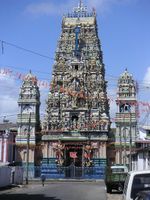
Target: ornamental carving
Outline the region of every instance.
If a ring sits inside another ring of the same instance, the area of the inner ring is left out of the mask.
[[[64,163],[64,150],[65,146],[60,142],[54,142],[56,143],[52,143],[52,147],[54,151],[56,154],[56,163],[58,166],[62,166]]]
[[[107,82],[105,80],[105,71],[103,61],[103,57],[97,32],[97,27],[96,20],[92,20],[88,18],[83,20],[87,20],[84,22],[79,22],[80,26],[73,18],[63,18],[62,31],[57,47],[55,61],[53,70],[52,74],[51,89],[50,93],[48,97],[47,105],[47,109],[46,109],[48,117],[46,121],[47,125],[47,130],[51,131],[61,129],[69,133],[74,130],[85,131],[100,131],[109,130],[110,125],[109,114],[109,107],[106,90],[107,86]],[[106,119],[102,118],[105,113]],[[57,82],[61,81],[61,85]],[[92,115],[96,110],[96,114]]]

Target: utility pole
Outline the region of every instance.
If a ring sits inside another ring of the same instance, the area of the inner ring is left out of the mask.
[[[28,184],[28,178],[29,164],[29,150],[30,136],[30,132],[31,118],[31,114],[30,112],[29,119],[28,129],[27,136],[27,153],[26,166],[26,184]]]
[[[120,143],[119,156],[119,164],[122,164],[122,143],[121,130],[121,125],[119,125],[119,135]]]
[[[127,157],[126,150],[126,139],[127,141],[126,133],[127,135],[126,131],[126,127],[125,126],[123,130],[124,140],[124,165],[126,165],[126,155]]]
[[[131,156],[132,150],[132,141],[131,128],[131,121],[132,117],[131,119],[132,116],[130,111],[130,131],[129,129],[130,133],[129,131],[130,137],[129,150],[129,169],[131,172],[132,168],[132,154]]]
[[[123,131],[124,145],[124,150],[123,157],[124,155],[123,164],[125,165],[127,164],[126,160],[127,161],[126,157],[127,155],[126,149],[127,151],[127,132],[126,121],[126,117],[128,116],[124,115],[123,118]]]

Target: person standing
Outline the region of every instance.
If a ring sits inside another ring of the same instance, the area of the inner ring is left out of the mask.
[[[43,173],[41,176],[42,185],[43,187],[46,179],[46,177]]]

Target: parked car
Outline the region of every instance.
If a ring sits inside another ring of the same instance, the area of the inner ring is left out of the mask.
[[[146,191],[140,191],[137,195],[135,199],[136,200],[150,200],[150,190]]]
[[[105,181],[107,192],[110,193],[112,192],[112,189],[119,190],[117,191],[122,192],[123,190],[125,179],[127,175],[128,170],[127,166],[121,165],[112,165],[114,166],[109,166],[106,168],[106,172]]]
[[[150,190],[150,170],[144,170],[146,171],[142,170],[144,171],[135,171],[129,172],[126,178],[125,185],[124,183],[123,198],[121,199],[126,200],[135,200],[138,193],[139,192],[145,190]]]

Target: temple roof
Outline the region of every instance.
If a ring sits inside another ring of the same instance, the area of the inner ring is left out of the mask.
[[[36,76],[33,75],[31,71],[31,69],[28,74],[25,76],[25,80],[32,80],[34,77],[36,80]]]
[[[33,75],[31,71],[31,69],[28,74],[25,76],[24,80],[24,84],[22,85],[26,84],[24,85],[29,84],[31,85],[32,82],[32,85],[37,85],[37,80],[36,76]]]
[[[119,85],[120,83],[123,84],[121,83],[125,84],[129,84],[130,83],[131,84],[132,83],[133,85],[134,81],[132,74],[130,74],[127,70],[126,68],[125,70],[120,76],[118,81]]]
[[[131,74],[127,71],[127,67],[124,72],[120,75],[120,79],[133,79],[132,74]]]

